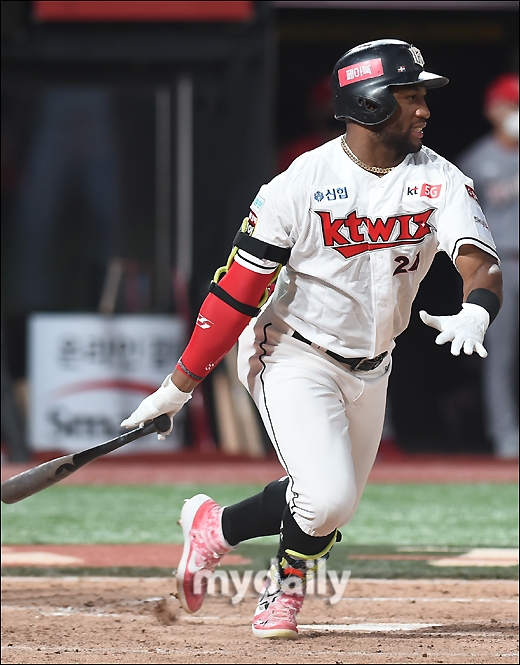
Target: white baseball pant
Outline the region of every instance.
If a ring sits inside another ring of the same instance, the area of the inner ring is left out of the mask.
[[[376,456],[382,433],[391,358],[387,357],[380,366],[369,372],[351,371],[349,367],[291,336],[292,330],[273,316],[269,306],[244,331],[239,340],[238,375],[255,402],[280,461],[290,479],[287,492],[287,500],[296,521],[305,533],[312,536],[324,536],[349,522],[354,515]]]

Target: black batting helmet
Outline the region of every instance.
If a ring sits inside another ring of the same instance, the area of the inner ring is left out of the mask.
[[[397,107],[397,102],[389,87],[421,83],[428,88],[437,88],[445,85],[450,81],[445,77],[424,71],[424,60],[418,48],[406,42],[392,39],[385,39],[364,43],[350,50],[341,57],[335,66],[332,77],[333,98],[336,119],[351,119],[360,124],[370,126],[380,124],[389,118]]]

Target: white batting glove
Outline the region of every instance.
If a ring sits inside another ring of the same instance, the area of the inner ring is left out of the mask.
[[[442,332],[436,337],[436,344],[441,345],[447,342],[451,342],[451,353],[457,357],[463,347],[465,355],[470,355],[475,351],[483,358],[487,357],[487,352],[483,345],[484,336],[489,324],[489,312],[479,305],[468,303],[462,303],[462,309],[458,314],[450,316],[432,316],[422,309],[419,313],[422,322]]]
[[[175,386],[171,380],[171,373],[165,379],[159,389],[144,399],[134,412],[126,419],[121,422],[121,427],[130,428],[138,427],[162,414],[167,414],[172,419],[192,396],[192,392],[186,393],[181,391]],[[173,421],[169,430],[158,434],[158,439],[162,440],[173,430]]]

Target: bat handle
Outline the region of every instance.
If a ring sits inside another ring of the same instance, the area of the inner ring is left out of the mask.
[[[128,431],[105,443],[90,449],[75,454],[73,458],[75,470],[101,456],[139,439],[149,434],[156,432],[159,434],[166,432],[170,429],[171,425],[170,417],[166,414],[162,414],[151,421],[145,424],[141,427]]]
[[[117,441],[120,441],[122,446],[126,444],[151,433],[157,432],[159,434],[167,432],[171,426],[171,418],[166,414],[161,414],[151,421],[139,428],[131,430],[117,437]]]

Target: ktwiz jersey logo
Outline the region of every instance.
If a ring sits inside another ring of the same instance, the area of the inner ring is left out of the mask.
[[[316,211],[321,221],[324,245],[334,249],[347,258],[377,249],[390,248],[408,244],[419,244],[433,231],[427,221],[435,210],[433,208],[419,213],[391,216],[384,220],[378,217],[374,221],[367,216],[358,217],[354,210],[344,218],[333,219],[330,212]]]

